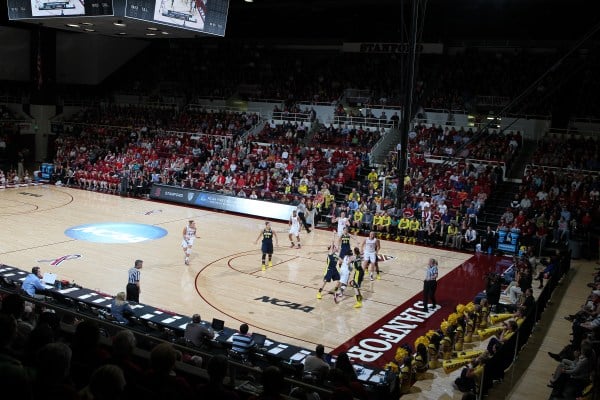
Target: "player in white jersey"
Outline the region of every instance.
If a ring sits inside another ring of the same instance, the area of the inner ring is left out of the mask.
[[[298,249],[301,248],[300,237],[300,219],[295,209],[291,214],[289,223],[290,225],[289,235],[289,239],[291,243],[292,248],[296,246]],[[296,245],[294,242],[294,236],[296,239]]]
[[[186,265],[189,265],[189,260],[193,244],[194,244],[195,238],[197,238],[196,233],[196,226],[194,220],[189,220],[188,224],[183,230],[183,238],[181,244],[184,252],[185,258],[184,260]]]
[[[341,212],[339,217],[334,218],[332,221],[333,223],[337,222],[337,233],[338,237],[341,237],[344,232],[344,228],[350,226],[350,223],[348,218],[346,217],[345,212]]]
[[[375,236],[375,232],[371,231],[368,236],[363,242],[361,247],[361,251],[363,254],[363,262],[362,266],[364,271],[369,271],[369,276],[371,280],[374,280],[374,271],[377,269],[378,280],[379,278],[379,274],[377,262],[377,255],[379,251],[380,247],[380,241]]]
[[[340,287],[338,292],[334,296],[334,300],[337,302],[342,299],[345,290],[347,286],[351,276],[352,268],[353,270],[352,264],[355,259],[354,255],[350,254],[345,256],[341,262],[340,273]]]

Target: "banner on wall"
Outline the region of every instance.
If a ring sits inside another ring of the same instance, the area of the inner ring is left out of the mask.
[[[512,229],[510,230],[500,230],[498,233],[498,243],[497,248],[502,251],[512,253],[516,253],[517,251],[518,239],[520,235],[520,231],[517,229]]]
[[[377,53],[400,54],[404,54],[408,53],[408,43],[395,43],[373,42],[345,42],[342,46],[342,52],[361,53]],[[443,43],[419,43],[417,46],[417,52],[421,54],[443,54]]]
[[[248,215],[280,220],[289,220],[291,213],[297,207],[291,205],[237,197],[224,195],[217,193],[201,191],[193,189],[173,186],[154,184],[151,189],[150,193],[150,197],[154,199],[179,203],[245,214]]]

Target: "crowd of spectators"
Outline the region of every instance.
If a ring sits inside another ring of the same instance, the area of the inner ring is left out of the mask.
[[[73,124],[75,131],[56,140],[56,180],[87,189],[144,196],[153,182],[217,192],[228,195],[296,204],[306,196],[312,226],[321,221],[329,223],[343,214],[350,219],[354,233],[376,230],[378,236],[400,241],[483,251],[494,250],[500,230],[520,232],[519,248],[533,247],[536,255],[549,240],[565,245],[571,237],[588,235],[599,199],[597,176],[531,167],[526,173],[519,192],[496,224],[492,222],[487,232],[475,231],[487,199],[503,177],[504,171],[523,145],[520,132],[497,132],[489,129],[478,133],[462,128],[416,125],[409,135],[409,158],[407,174],[401,182],[396,166],[397,151],[391,152],[384,166],[369,172],[368,151],[378,136],[376,131],[322,125],[308,145],[301,145],[308,131],[303,123],[284,121],[281,125],[270,120],[255,136],[240,136],[255,120],[253,115],[186,110],[180,113],[173,109],[149,110],[142,107],[112,107],[102,110],[86,111],[74,120],[85,124]],[[400,183],[406,194],[405,203],[392,208]],[[554,148],[572,148],[555,138],[551,139]],[[183,134],[180,128],[197,133]],[[443,162],[426,161],[433,157]]]
[[[430,61],[435,65],[431,68],[437,72],[428,83],[431,90],[427,92],[422,104],[424,108],[440,109],[471,112],[490,106],[495,109],[500,109],[523,92],[527,88],[549,68],[556,59],[554,54],[544,55],[521,52],[510,53],[506,52],[488,52],[475,49],[470,49],[462,53],[435,58]],[[530,93],[527,104],[517,104],[510,112],[545,115],[549,115],[551,103],[545,100],[544,90],[540,90]],[[493,105],[482,102],[479,97],[497,98],[504,99],[501,104]],[[528,65],[527,69],[519,68],[523,65]]]
[[[350,127],[346,125],[340,125],[336,128],[333,124],[325,124],[319,126],[319,130],[315,132],[308,144],[315,147],[322,145],[352,149],[357,149],[362,151],[369,152],[385,133],[384,129],[356,127]]]
[[[357,184],[357,193],[350,193],[347,205],[337,209],[338,213],[342,211],[351,218],[355,232],[359,229],[375,229],[382,236],[408,242],[445,246],[460,249],[467,248],[475,250],[479,244],[494,248],[492,235],[481,237],[474,229],[482,213],[487,199],[496,185],[502,181],[504,173],[502,166],[506,166],[515,156],[522,145],[522,139],[519,132],[504,134],[486,131],[479,135],[469,130],[418,125],[409,133],[409,156],[407,173],[401,183],[397,168],[397,151],[390,152],[384,166],[378,171],[373,171]],[[375,205],[382,197],[389,200],[381,206],[370,206],[359,203],[357,207],[351,205],[354,196],[367,199],[376,197]],[[404,186],[405,200],[401,207],[390,208],[391,200],[396,198],[399,183]],[[444,155],[436,162],[427,161],[434,155]],[[467,160],[467,156],[481,156],[479,160]],[[387,177],[384,185],[381,177]],[[441,148],[450,150],[440,153]],[[493,158],[492,153],[499,157]]]
[[[195,347],[186,341],[162,340],[158,338],[146,339],[134,330],[122,325],[120,321],[114,323],[120,327],[109,327],[89,316],[71,314],[64,310],[58,313],[51,307],[44,307],[29,301],[17,293],[3,293],[0,301],[0,381],[5,389],[23,399],[101,399],[138,398],[169,400],[204,398],[231,400],[244,399],[283,399],[285,394],[297,399],[370,399],[370,394],[359,381],[346,353],[339,354],[333,362],[327,362],[321,345],[310,358],[313,362],[320,359],[318,374],[313,374],[310,384],[322,387],[320,396],[309,387],[283,381],[291,372],[273,364],[244,368],[230,362],[231,357],[218,350],[204,358],[197,354],[201,346]],[[241,328],[234,336],[251,338]],[[239,383],[248,381],[255,382],[247,388]],[[302,374],[294,375],[298,379],[302,379]],[[307,371],[307,379],[312,375]]]
[[[58,137],[55,142],[55,179],[64,184],[114,193],[118,191],[123,178],[127,178],[129,190],[135,195],[144,195],[152,182],[221,192],[225,194],[289,202],[294,200],[294,196],[311,195],[319,207],[326,202],[329,206],[331,191],[338,192],[344,184],[357,176],[357,172],[366,160],[366,152],[299,146],[297,137],[291,139],[292,145],[261,144],[261,135],[267,134],[263,129],[256,139],[251,135],[245,138],[240,136],[248,126],[248,118],[244,113],[217,114],[204,112],[194,114],[183,126],[187,128],[200,127],[191,134],[170,129],[181,128],[182,117],[163,118],[167,121],[175,121],[174,125],[163,122],[150,124],[136,116],[152,111],[116,107],[95,121],[103,123],[72,124],[73,131]],[[274,125],[273,132],[288,130],[302,131],[289,122],[283,125]],[[221,118],[229,122],[227,127]],[[128,125],[118,126],[123,121]]]
[[[538,165],[577,170],[600,171],[600,163],[598,155],[600,148],[598,139],[591,136],[587,137],[573,134],[567,135],[547,133],[543,138],[538,141],[538,145],[532,157],[532,164]]]
[[[588,284],[592,291],[587,294],[581,307],[572,314],[564,317],[568,321],[572,322],[572,339],[570,344],[565,345],[559,353],[548,352],[548,355],[559,363],[547,386],[552,387],[552,396],[559,398],[577,398],[584,397],[590,394],[598,378],[597,373],[599,369],[597,354],[600,348],[600,274],[597,270],[593,275],[593,281]]]
[[[593,139],[578,141],[570,137],[551,136],[545,139],[533,156],[534,164],[527,167],[518,192],[500,217],[498,228],[508,231],[518,231],[520,235],[519,241],[521,246],[533,246],[537,254],[546,243],[566,247],[572,239],[590,245],[594,223],[599,216],[600,196],[600,185],[598,173],[590,168],[595,161],[589,162],[594,156],[589,155],[595,152],[596,144]],[[544,154],[551,149],[569,149],[564,153],[558,150],[550,159]],[[561,155],[577,153],[576,161],[570,162],[571,157],[562,157]],[[587,147],[583,148],[585,142]]]
[[[166,109],[153,125],[147,124],[144,117],[148,110],[112,107],[110,111],[90,113],[93,124],[75,125],[77,131],[56,140],[56,178],[64,184],[108,192],[122,192],[123,177],[127,179],[127,190],[134,195],[144,195],[153,182],[218,192],[229,195],[297,204],[303,196],[309,196],[308,207],[312,224],[316,224],[320,216],[329,222],[343,213],[351,219],[354,231],[377,230],[378,236],[435,245],[442,244],[458,248],[476,248],[476,235],[469,228],[477,218],[500,172],[495,165],[475,165],[461,161],[442,170],[426,166],[419,146],[425,136],[418,134],[410,140],[416,154],[411,159],[409,174],[404,182],[406,190],[414,188],[405,207],[390,208],[400,181],[394,170],[372,171],[367,175],[368,152],[354,150],[352,145],[331,148],[300,146],[298,134],[302,126],[288,122],[280,125],[269,122],[255,140],[251,135],[244,139],[234,133],[224,137],[210,128],[192,136],[171,130],[170,120],[179,128],[182,117],[172,117]],[[284,132],[294,132],[289,145],[261,144],[262,140],[271,142]],[[212,113],[197,114],[182,126],[205,126],[202,117],[216,118]],[[384,194],[380,174],[391,174],[387,181]],[[418,225],[405,226],[406,218],[418,219]],[[343,137],[361,134],[362,129],[348,131]],[[115,124],[133,125],[136,129]],[[319,139],[322,144],[328,140]]]
[[[213,97],[226,98],[233,95],[249,100],[305,101],[310,103],[331,104],[341,100],[346,89],[351,88],[368,92],[366,104],[400,105],[400,74],[397,70],[400,56],[385,54],[342,53],[334,50],[296,50],[225,41],[207,48],[194,42],[173,44],[153,43],[123,69],[115,86],[132,93],[150,93],[156,90],[155,76],[164,76],[178,88],[177,93],[185,93],[189,102],[198,97]],[[143,64],[149,67],[141,72],[138,66]]]
[[[282,124],[267,122],[257,136],[240,137],[240,127],[248,127],[246,114],[217,114],[204,111],[179,113],[167,107],[154,114],[153,109],[114,106],[104,110],[87,110],[74,119],[69,134],[59,136],[56,142],[56,179],[67,185],[115,193],[123,191],[122,180],[127,179],[126,189],[134,195],[144,195],[153,182],[218,192],[229,195],[294,203],[308,195],[309,212],[313,209],[329,222],[343,213],[351,219],[354,230],[376,230],[381,237],[462,248],[466,246],[474,249],[479,240],[469,227],[474,225],[494,185],[503,178],[500,164],[468,163],[461,157],[455,164],[427,164],[425,158],[435,146],[474,147],[485,153],[500,148],[514,154],[522,142],[519,134],[501,135],[493,133],[473,139],[472,134],[464,130],[417,126],[408,138],[411,154],[408,173],[402,182],[409,195],[403,207],[391,208],[400,181],[395,168],[394,151],[386,167],[367,174],[368,150],[379,136],[377,131],[323,126],[314,136],[314,147],[298,145],[307,133],[303,124],[286,121]],[[415,220],[419,223],[406,227],[406,218]],[[198,133],[184,134],[176,129],[187,129]],[[330,148],[323,147],[329,143],[328,137],[335,141]],[[311,223],[316,225],[319,217],[314,214]],[[385,185],[379,176],[388,176]]]

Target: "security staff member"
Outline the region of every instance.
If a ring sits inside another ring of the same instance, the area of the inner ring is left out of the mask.
[[[428,312],[428,302],[430,299],[434,310],[437,304],[435,297],[436,287],[437,289],[438,268],[436,259],[431,258],[427,267],[423,290],[423,297],[424,295],[423,305],[424,311]]]
[[[139,303],[139,296],[141,292],[140,283],[140,271],[143,265],[143,261],[138,259],[135,262],[133,267],[128,270],[128,283],[126,287],[126,299],[129,301],[133,301]]]

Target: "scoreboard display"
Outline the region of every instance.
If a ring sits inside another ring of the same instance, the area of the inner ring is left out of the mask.
[[[144,30],[161,30],[160,26],[175,28],[165,34],[175,33],[183,37],[193,37],[202,34],[218,36],[225,36],[228,11],[230,0],[7,0],[9,20],[19,20],[35,24],[39,23],[41,19],[45,19],[47,26],[61,29],[83,23],[94,25],[87,17],[97,17],[96,22],[103,20],[111,23],[100,27],[100,24],[91,31],[103,34],[115,35],[112,25],[126,27],[128,19],[134,26],[143,28],[138,30],[132,29],[139,37],[143,37],[152,35]],[[123,24],[119,25],[110,17],[117,17]],[[122,29],[124,35],[130,34],[126,29]]]
[[[156,23],[220,36],[224,36],[227,19],[229,0],[127,0],[125,12],[125,17],[137,19]]]
[[[8,15],[10,20],[15,20],[35,18],[50,18],[63,17],[86,16],[113,16],[113,7],[112,0],[8,0]]]

